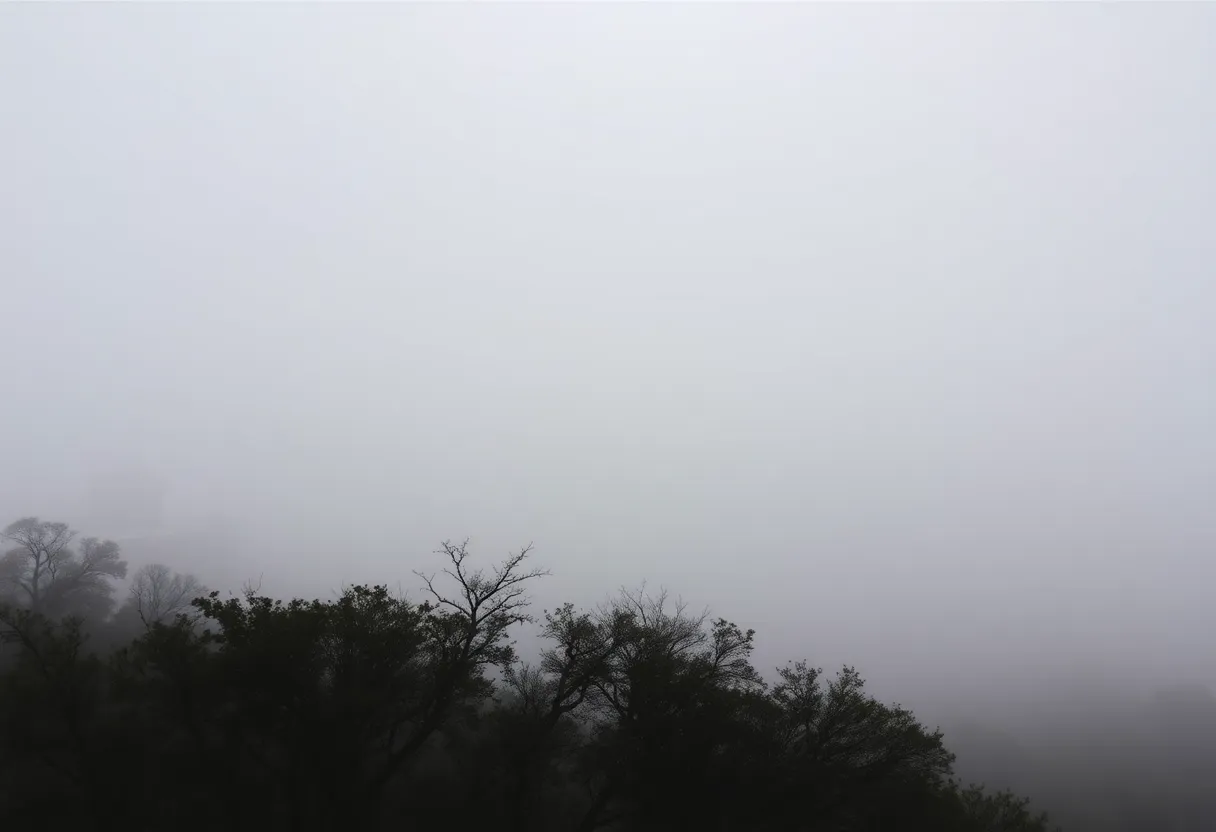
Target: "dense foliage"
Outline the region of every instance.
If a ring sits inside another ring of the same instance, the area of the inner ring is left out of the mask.
[[[490,569],[475,569],[463,544],[443,546],[444,572],[422,578],[427,600],[411,603],[380,586],[353,586],[331,601],[277,600],[250,591],[237,598],[210,592],[184,605],[181,594],[198,583],[160,568],[142,570],[127,604],[98,623],[98,611],[112,605],[111,588],[101,579],[75,585],[93,619],[63,615],[54,586],[84,572],[92,551],[112,552],[108,574],[118,577],[117,547],[96,543],[70,554],[67,528],[28,519],[8,530],[17,545],[7,602],[0,610],[6,663],[0,691],[0,824],[12,829],[263,830],[482,829],[493,823],[515,830],[607,830],[1036,832],[1049,826],[1014,795],[961,787],[952,777],[953,754],[907,710],[875,700],[852,667],[831,676],[804,662],[791,663],[769,682],[750,663],[755,634],[726,620],[691,613],[662,594],[623,592],[596,610],[567,605],[538,616],[545,649],[534,664],[520,661],[510,640],[516,626],[532,620],[525,589],[544,573],[530,568],[526,549]],[[59,564],[48,584],[46,563]]]

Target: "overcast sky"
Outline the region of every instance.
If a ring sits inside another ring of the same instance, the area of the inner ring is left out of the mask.
[[[977,685],[977,677],[1105,667],[1122,674],[1213,675],[1216,517],[1216,6],[1196,4],[494,6],[12,5],[0,12],[0,359],[0,511],[81,519],[100,483],[150,476],[166,484],[166,525],[239,522],[250,548],[215,560],[283,591],[324,592],[345,581],[412,582],[438,540],[467,537],[486,561],[530,540],[552,575],[539,600],[597,601],[617,586],[649,579],[760,631],[763,667],[787,658],[853,662],[874,679]]]

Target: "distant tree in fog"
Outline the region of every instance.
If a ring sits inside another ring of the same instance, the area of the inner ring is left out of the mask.
[[[29,516],[10,524],[0,536],[14,546],[0,558],[0,595],[9,602],[52,617],[76,615],[92,619],[107,616],[112,605],[113,581],[125,577],[127,568],[116,542],[89,537],[83,539],[76,550],[71,545],[77,533],[64,523],[44,521]]]
[[[134,574],[127,604],[145,626],[171,622],[176,616],[191,611],[191,601],[207,594],[207,589],[193,575],[176,573],[165,565],[153,563],[139,568]]]

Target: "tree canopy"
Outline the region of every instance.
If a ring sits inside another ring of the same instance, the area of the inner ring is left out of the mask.
[[[128,600],[106,627],[127,629],[125,639],[108,635],[57,602],[106,594],[125,569],[116,546],[86,540],[74,551],[67,526],[29,519],[8,527],[17,591],[0,613],[9,665],[0,680],[0,774],[6,783],[0,820],[21,829],[210,829],[215,827],[302,830],[507,826],[514,832],[581,830],[934,830],[938,832],[1039,832],[1050,827],[1021,797],[957,784],[941,732],[924,727],[910,711],[872,698],[857,670],[847,666],[832,676],[800,660],[767,679],[751,663],[756,634],[726,619],[695,612],[662,592],[622,591],[592,610],[566,604],[533,617],[527,590],[547,572],[533,567],[526,548],[487,568],[476,568],[465,544],[443,543],[439,572],[418,572],[423,596],[412,602],[380,586],[353,585],[331,600],[275,599],[251,589],[235,597],[204,591],[197,580],[154,563],[135,571]],[[532,661],[521,661],[512,642],[517,626],[536,622],[544,647]]]

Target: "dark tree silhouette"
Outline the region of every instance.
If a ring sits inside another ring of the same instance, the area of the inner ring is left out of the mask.
[[[218,827],[298,832],[413,828],[481,829],[503,822],[514,832],[696,830],[719,832],[864,832],[891,829],[943,832],[1046,832],[1046,821],[1010,793],[961,788],[951,777],[952,754],[905,709],[876,702],[850,667],[829,681],[805,663],[789,665],[770,686],[751,664],[755,633],[657,594],[624,591],[596,609],[581,611],[569,603],[544,614],[539,623],[544,645],[535,664],[519,660],[511,639],[518,626],[532,621],[526,591],[545,571],[529,567],[526,547],[490,569],[473,568],[466,545],[446,543],[438,552],[446,566],[439,574],[420,574],[425,597],[416,603],[378,586],[352,586],[332,600],[275,600],[252,588],[233,598],[214,592],[181,606],[196,584],[159,566],[138,571],[129,607],[144,614],[129,643],[105,657],[90,650],[86,625],[76,616],[58,622],[31,605],[0,607],[0,628],[11,663],[0,679],[0,822],[17,829],[211,830]],[[60,577],[73,557],[86,564],[91,549],[69,555],[67,529],[27,527],[40,577],[51,562]]]

